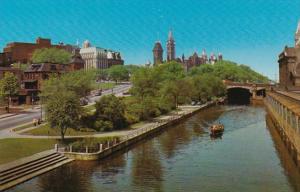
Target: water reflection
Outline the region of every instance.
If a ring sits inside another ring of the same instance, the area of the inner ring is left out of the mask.
[[[267,114],[266,117],[266,121],[267,127],[273,140],[275,149],[280,160],[281,164],[285,171],[286,176],[287,175],[290,182],[295,191],[300,191],[300,173],[298,170],[297,166],[294,162],[292,158],[284,144],[279,134],[275,128],[269,116]]]
[[[91,186],[90,179],[92,173],[92,169],[96,166],[92,165],[95,163],[87,163],[89,164],[84,163],[82,164],[77,162],[72,165],[73,166],[67,165],[66,166],[53,170],[53,171],[42,176],[38,178],[39,186],[41,188],[45,191],[58,192],[60,192],[62,188],[65,191],[79,192],[84,191],[91,191],[90,186]],[[80,170],[83,168],[87,170],[88,171],[83,172]]]
[[[149,142],[145,144],[140,145],[138,150],[133,150],[132,153],[132,173],[131,178],[132,176],[132,183],[134,187],[142,190],[140,191],[162,191],[163,173],[163,169],[161,164],[159,151],[153,146],[153,142]]]
[[[299,174],[283,146],[273,129],[267,129],[265,122],[265,110],[259,106],[217,106],[201,112],[176,126],[171,127],[152,138],[141,142],[129,149],[120,152],[106,159],[94,162],[76,162],[48,173],[16,187],[8,191],[30,191],[34,192],[45,191],[53,192],[58,191],[132,191],[239,191],[247,192],[258,191],[300,191]],[[224,124],[225,128],[222,138],[210,139],[209,129],[210,125],[217,122]]]

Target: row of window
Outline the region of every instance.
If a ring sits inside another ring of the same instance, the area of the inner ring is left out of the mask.
[[[268,103],[269,103],[277,114],[291,127],[299,133],[300,133],[300,119],[298,116],[285,106],[283,105],[272,97],[268,95],[266,98]]]

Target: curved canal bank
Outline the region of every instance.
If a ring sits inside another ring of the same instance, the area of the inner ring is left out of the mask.
[[[199,112],[190,118],[150,139],[138,143],[127,151],[121,151],[106,159],[100,161],[86,162],[75,162],[52,171],[13,188],[7,191],[31,191],[35,192],[42,191],[184,191],[282,191],[299,191],[299,174],[290,172],[294,162],[287,158],[282,161],[282,148],[278,139],[274,139],[274,132],[270,132],[266,125],[264,108],[260,106],[239,107],[219,106]],[[225,125],[225,132],[221,139],[210,139],[208,129],[211,123],[219,121]]]

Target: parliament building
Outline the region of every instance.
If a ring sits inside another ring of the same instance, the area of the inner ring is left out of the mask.
[[[171,61],[175,61],[182,64],[186,70],[188,70],[193,67],[198,66],[202,64],[213,64],[219,60],[222,60],[223,58],[222,54],[220,52],[217,57],[213,52],[209,57],[206,53],[205,48],[199,56],[196,52],[191,56],[187,58],[185,58],[184,53],[181,57],[181,58],[177,57],[176,59],[175,42],[172,31],[169,31],[167,43],[166,48],[167,46],[167,55],[166,60],[167,62]],[[163,49],[160,41],[156,41],[153,50],[153,64],[156,65],[164,63],[163,56]]]

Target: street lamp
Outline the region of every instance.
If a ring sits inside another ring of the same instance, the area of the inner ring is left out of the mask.
[[[32,110],[34,108],[33,105],[34,101],[33,94],[33,92],[31,96],[32,106]]]
[[[43,120],[43,113],[42,100],[42,96],[40,96],[40,117],[41,123]]]

